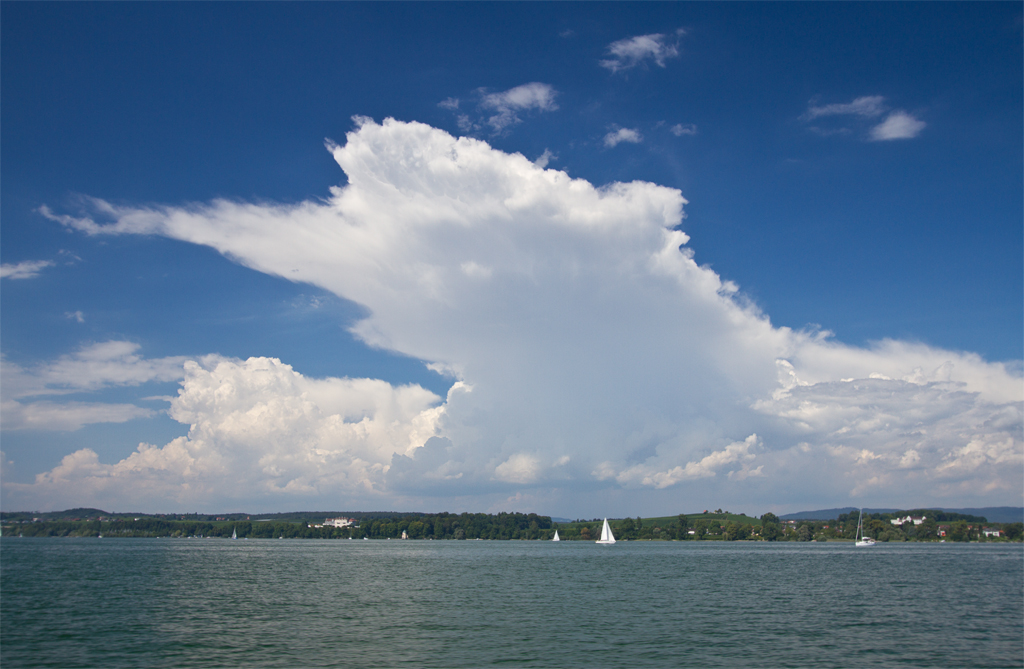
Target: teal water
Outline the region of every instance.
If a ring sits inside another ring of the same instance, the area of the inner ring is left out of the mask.
[[[0,664],[5,669],[24,667],[488,667],[1024,667],[1024,548],[1020,545],[887,544],[861,550],[848,543],[633,542],[607,547],[579,542],[225,540],[224,539],[0,539]]]

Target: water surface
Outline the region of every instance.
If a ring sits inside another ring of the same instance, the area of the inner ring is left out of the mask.
[[[4,667],[386,667],[1023,667],[1024,655],[1024,547],[1017,545],[889,544],[860,550],[848,543],[630,542],[608,547],[579,542],[82,539],[3,539],[0,547],[0,663]]]

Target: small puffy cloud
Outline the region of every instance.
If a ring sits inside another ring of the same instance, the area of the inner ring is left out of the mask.
[[[480,98],[476,106],[479,116],[471,112],[460,113],[461,100],[451,97],[439,103],[439,107],[456,113],[456,121],[460,130],[467,133],[478,131],[487,125],[496,133],[502,133],[512,126],[522,121],[520,114],[527,112],[550,112],[559,109],[556,102],[557,92],[551,85],[539,82],[530,82],[502,92],[489,92],[482,88],[475,91]]]
[[[411,355],[458,380],[443,401],[412,387],[405,402],[387,399],[403,393],[388,384],[306,380],[279,362],[205,360],[187,368],[181,395],[172,405],[172,417],[194,427],[186,440],[142,449],[122,464],[98,465],[86,452],[69,464],[99,486],[105,476],[152,476],[169,496],[225,485],[230,495],[302,495],[322,501],[360,494],[454,500],[483,509],[522,488],[571,513],[614,512],[614,488],[644,487],[652,505],[697,505],[712,496],[738,504],[786,506],[811,497],[838,507],[886,490],[886,504],[997,505],[1021,498],[1020,461],[1024,460],[1024,391],[1019,364],[990,363],[975,355],[893,340],[859,348],[833,341],[827,333],[776,327],[756,307],[737,297],[736,286],[697,261],[680,226],[686,201],[678,190],[644,182],[594,185],[466,136],[457,138],[430,126],[387,119],[381,124],[364,119],[342,145],[329,147],[348,179],[326,199],[281,205],[220,200],[189,206],[116,206],[95,200],[84,216],[51,215],[65,226],[91,234],[155,234],[210,247],[258,272],[309,283],[365,306],[367,316],[351,330],[367,344]],[[47,481],[72,480],[67,468],[45,476],[38,490],[57,490]],[[378,407],[400,405],[387,419]]]
[[[518,113],[531,110],[544,111],[554,111],[559,108],[555,102],[556,92],[553,87],[548,84],[534,82],[521,85],[503,92],[486,94],[481,98],[480,107],[491,110],[498,112],[487,119],[487,123],[497,131],[502,131],[508,126],[521,122]]]
[[[841,115],[850,115],[868,117],[876,117],[882,114],[886,109],[883,96],[862,96],[849,103],[835,103],[822,106],[809,106],[808,110],[800,119],[808,121],[821,117]]]
[[[4,264],[0,265],[0,278],[19,279],[28,279],[37,277],[42,269],[55,265],[52,261],[43,260],[37,261],[25,261],[13,264]]]
[[[74,320],[79,323],[84,323],[85,321],[84,315],[82,311],[78,310],[74,312],[65,312],[65,317],[70,320]]]
[[[481,103],[483,107],[500,111],[514,111],[535,109],[543,111],[551,111],[559,109],[554,101],[556,93],[551,85],[537,82],[527,83],[503,92],[488,94],[483,97]]]
[[[640,143],[644,140],[641,134],[637,129],[623,128],[619,128],[606,134],[603,140],[605,146],[609,148],[614,147],[623,142],[630,143]]]
[[[672,41],[672,37],[662,34],[649,34],[627,38],[611,43],[607,49],[610,57],[600,61],[600,65],[610,70],[614,73],[630,69],[650,60],[661,67],[665,67],[665,60],[679,56],[678,41]],[[685,32],[681,30],[676,32],[676,38]]]
[[[881,123],[872,128],[870,135],[873,141],[884,141],[900,139],[909,139],[917,137],[926,126],[925,122],[919,120],[910,114],[901,110],[893,112]]]
[[[670,127],[670,132],[676,136],[679,137],[686,135],[697,135],[697,126],[694,124],[676,124]]]

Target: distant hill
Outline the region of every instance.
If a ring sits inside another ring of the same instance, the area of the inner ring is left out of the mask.
[[[1024,507],[995,507],[971,508],[920,507],[913,508],[932,508],[943,511],[985,517],[988,522],[1001,523],[1024,521]],[[780,516],[780,520],[836,520],[840,514],[857,511],[858,507],[837,508],[793,513]],[[864,508],[864,513],[892,513],[904,509],[890,508]]]
[[[1011,522],[1024,522],[1024,507],[987,507],[983,508],[941,509],[939,510],[950,511],[963,514],[967,514],[985,517],[990,522],[1006,523]]]
[[[822,510],[798,512],[779,516],[780,520],[836,520],[840,514],[848,513],[857,511],[858,507],[842,507]],[[864,513],[890,513],[899,510],[891,508],[864,508]]]

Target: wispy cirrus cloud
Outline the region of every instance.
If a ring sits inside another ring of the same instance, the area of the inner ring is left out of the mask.
[[[148,359],[138,354],[139,344],[123,341],[109,341],[87,345],[70,355],[62,356],[56,360],[26,367],[12,363],[5,359],[0,360],[2,407],[0,411],[0,425],[4,430],[23,429],[74,431],[87,424],[125,421],[154,415],[154,411],[130,404],[74,401],[58,402],[44,398],[75,393],[89,393],[108,388],[134,386],[155,381],[175,381],[183,377],[184,357]],[[68,316],[83,320],[79,311]]]
[[[679,49],[678,38],[686,33],[684,29],[678,29],[673,36],[659,33],[635,36],[613,42],[607,48],[610,57],[600,61],[600,65],[614,73],[631,69],[646,62],[651,61],[660,67],[665,67],[665,61],[679,56]]]
[[[41,271],[46,268],[54,265],[54,261],[44,260],[36,261],[23,261],[19,263],[7,264],[0,265],[0,278],[17,279],[28,279],[37,277]]]
[[[49,401],[23,402],[5,400],[0,405],[0,413],[3,430],[75,431],[86,425],[102,423],[120,423],[139,418],[148,418],[155,415],[154,411],[131,404],[119,403],[84,402],[79,401],[60,403]]]
[[[140,345],[134,342],[113,340],[85,345],[75,352],[46,363],[25,367],[2,360],[3,377],[3,393],[6,399],[93,391],[109,387],[138,385],[152,381],[175,381],[183,377],[183,365],[187,358],[180,356],[152,359],[145,358],[139,354]]]
[[[881,115],[886,109],[883,96],[864,96],[855,99],[849,103],[836,103],[819,106],[810,106],[801,119],[807,121],[813,120],[820,117],[850,115],[866,117],[875,117]]]

